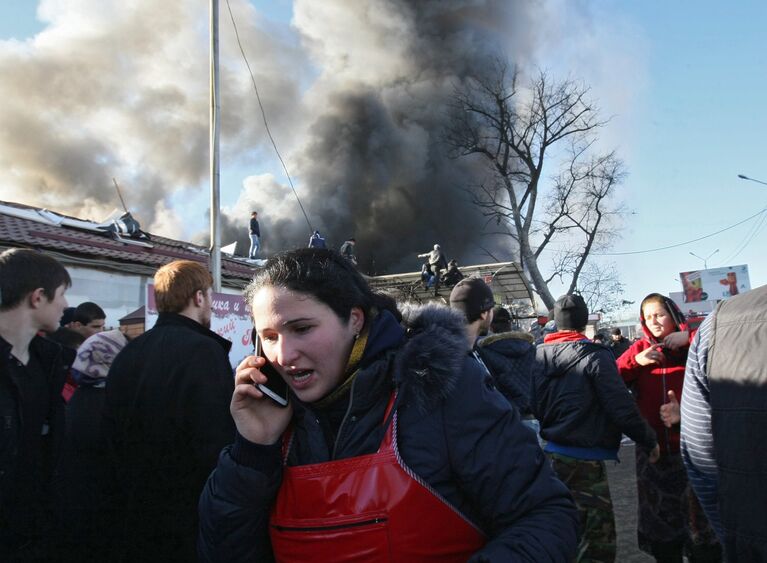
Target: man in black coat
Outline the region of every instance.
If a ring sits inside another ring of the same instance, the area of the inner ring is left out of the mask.
[[[147,561],[194,561],[197,530],[197,501],[208,474],[215,466],[219,451],[234,438],[234,426],[228,409],[234,385],[232,373],[227,356],[231,343],[209,330],[212,311],[212,277],[201,264],[190,261],[175,261],[159,269],[154,278],[156,299],[159,318],[155,327],[129,343],[117,356],[108,374],[102,428],[111,460],[109,468],[114,484],[108,509],[110,560]]]
[[[55,467],[59,460],[64,429],[64,405],[61,395],[64,379],[60,346],[37,335],[38,331],[55,331],[67,303],[64,294],[72,282],[66,269],[54,259],[34,251],[15,249],[0,253],[0,561],[52,560],[51,541],[54,528],[53,507]]]
[[[610,346],[616,359],[620,357],[631,346],[631,342],[626,338],[622,336],[621,329],[616,327],[611,330],[611,337]]]
[[[538,426],[532,414],[530,403],[532,368],[535,361],[535,347],[532,342],[532,336],[525,333],[515,332],[508,332],[487,336],[488,330],[495,323],[496,313],[503,319],[504,315],[510,320],[509,312],[501,307],[493,308],[494,296],[489,286],[481,278],[464,278],[453,289],[450,296],[450,307],[464,313],[468,341],[474,356],[492,376],[496,386],[504,396],[517,410],[521,416],[525,425],[537,433]]]

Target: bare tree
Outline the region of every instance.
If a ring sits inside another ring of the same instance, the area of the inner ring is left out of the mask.
[[[590,311],[595,312],[600,312],[606,315],[622,307],[627,302],[622,299],[623,285],[614,266],[610,265],[605,266],[590,261],[584,268],[580,276],[579,290],[587,304]]]
[[[476,155],[487,163],[491,172],[488,180],[472,188],[473,201],[496,227],[491,233],[510,236],[536,290],[547,307],[552,309],[554,301],[548,285],[556,278],[568,285],[570,291],[577,291],[590,254],[611,244],[616,217],[623,211],[611,202],[611,197],[625,177],[624,165],[613,152],[597,156],[592,151],[598,130],[606,124],[593,103],[588,99],[589,89],[574,80],[551,81],[545,72],[540,72],[531,82],[528,88],[518,88],[518,70],[510,71],[505,63],[498,61],[490,75],[469,79],[453,93],[450,124],[446,132],[446,141],[454,158]],[[550,189],[542,178],[545,164],[558,169]],[[544,273],[541,263],[542,252],[556,249],[550,268]]]

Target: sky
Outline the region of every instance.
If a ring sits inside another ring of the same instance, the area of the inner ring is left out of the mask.
[[[442,226],[424,219],[422,197],[432,202],[439,194],[421,186],[415,196],[401,187],[422,183],[424,169],[439,158],[422,152],[436,115],[415,102],[420,91],[438,97],[459,73],[461,40],[479,60],[490,47],[505,49],[509,59],[528,69],[543,68],[555,76],[584,80],[609,122],[600,135],[599,148],[616,148],[629,173],[617,196],[628,211],[609,255],[595,259],[615,266],[624,284],[624,299],[638,302],[647,293],[680,291],[679,272],[747,263],[752,288],[767,283],[765,213],[767,186],[737,178],[738,173],[767,182],[763,133],[767,126],[762,100],[767,89],[767,57],[762,30],[767,4],[754,0],[726,3],[712,1],[530,0],[507,8],[493,0],[451,0],[446,6],[472,5],[465,22],[469,33],[451,35],[451,50],[437,50],[428,24],[429,7],[415,10],[407,0],[324,1],[229,0],[274,137],[313,224],[342,242],[345,233],[356,232],[372,246],[382,244],[375,234],[405,235],[423,245],[441,233],[444,250],[475,258],[461,243],[461,228],[444,235],[444,222],[470,229],[449,206],[431,213],[444,219]],[[116,178],[131,209],[149,231],[177,238],[203,240],[208,220],[208,2],[196,0],[159,4],[150,0],[6,0],[0,4],[0,120],[0,197],[100,221],[118,206],[111,180]],[[222,77],[221,194],[225,237],[240,236],[250,208],[258,208],[267,240],[302,245],[308,228],[268,139],[225,1],[220,4]],[[420,267],[414,257],[397,261],[379,249],[379,259],[402,272]],[[467,170],[441,169],[435,178],[463,177]],[[411,201],[418,213],[402,215],[402,204]],[[364,230],[358,216],[370,216],[370,232]],[[754,218],[714,236],[703,238],[757,214]],[[637,252],[678,245],[658,252]]]

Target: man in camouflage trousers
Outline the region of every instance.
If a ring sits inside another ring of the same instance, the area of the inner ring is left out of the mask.
[[[616,554],[616,534],[613,509],[604,461],[581,460],[558,454],[549,453],[553,468],[559,477],[569,488],[578,508],[582,531],[588,530],[588,534],[584,534],[578,548],[577,561],[614,561]]]
[[[537,349],[533,375],[531,407],[540,424],[540,434],[546,442],[544,448],[558,476],[570,489],[579,511],[581,539],[576,562],[613,562],[616,555],[616,537],[614,517],[604,460],[616,460],[623,432],[650,452],[650,461],[657,461],[659,453],[655,432],[645,421],[619,375],[614,358],[609,349],[590,340],[583,333],[588,320],[588,308],[580,295],[566,295],[555,301],[554,316],[558,331],[547,335]]]

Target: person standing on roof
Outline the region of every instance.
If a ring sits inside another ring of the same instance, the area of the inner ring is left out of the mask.
[[[252,211],[249,226],[250,247],[249,252],[249,259],[255,259],[260,249],[260,230],[256,211]]]
[[[435,295],[438,293],[442,270],[447,269],[448,265],[447,260],[439,244],[434,244],[433,249],[429,252],[416,255],[420,258],[427,258],[430,265],[435,276],[435,281],[434,285],[435,289]]]
[[[354,238],[348,238],[342,245],[340,250],[341,255],[352,263],[352,264],[357,265],[357,259],[354,253],[356,242]]]
[[[319,231],[315,230],[311,237],[310,236],[308,247],[311,248],[326,248],[326,242],[324,237],[322,237]]]

